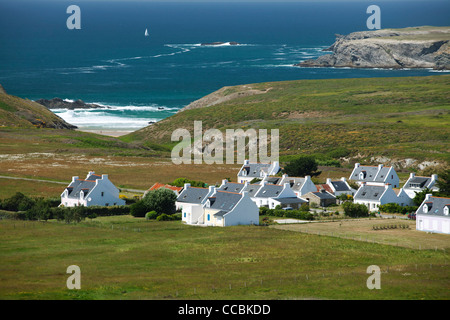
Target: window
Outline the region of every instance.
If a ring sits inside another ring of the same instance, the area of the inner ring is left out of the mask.
[[[109,203],[106,203],[105,206],[109,206]]]
[[[101,192],[101,196],[103,197],[104,196],[104,192]]]
[[[184,212],[184,218],[186,218],[186,212]]]
[[[208,214],[207,217],[207,221],[210,221],[210,214]]]

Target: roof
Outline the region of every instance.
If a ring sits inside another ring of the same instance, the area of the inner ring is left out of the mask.
[[[365,181],[374,181],[375,178],[378,171],[378,166],[360,166],[355,168],[352,175],[350,179],[354,180]],[[362,179],[361,180],[359,176],[361,172],[364,172],[365,174],[364,178]]]
[[[241,199],[242,198],[242,194],[232,192],[220,191],[216,191],[213,195],[213,196],[208,198],[210,205],[209,207],[213,209],[218,209],[221,211],[227,212],[233,209],[236,205]]]
[[[337,199],[333,195],[327,192],[310,192],[319,198],[322,199]]]
[[[242,170],[239,171],[238,176],[252,177],[256,178],[260,178],[261,176],[261,172],[267,172],[271,165],[270,164],[256,163],[251,163],[243,166]],[[244,171],[246,171],[246,175],[242,175]]]
[[[422,177],[416,176],[408,181],[404,188],[423,188],[428,187],[431,182],[432,179],[429,177]]]
[[[448,218],[450,218],[450,215],[445,215],[444,212],[444,208],[447,208],[446,207],[450,209],[450,198],[438,197],[430,197],[429,199],[424,201],[421,205],[416,212],[416,214],[432,216],[440,216]],[[423,208],[424,204],[428,206],[428,212],[426,213],[423,212]]]
[[[354,197],[355,200],[365,200],[378,201],[386,190],[385,186],[369,185],[362,185],[358,190]]]
[[[173,191],[180,192],[183,188],[184,187],[179,187],[173,186],[166,184],[156,183],[151,187],[150,187],[149,191],[152,191],[157,190],[161,188],[165,188]]]
[[[245,186],[245,184],[241,183],[235,183],[227,182],[227,183],[217,189],[217,190],[222,191],[226,191],[240,193]]]
[[[209,189],[207,188],[203,188],[189,187],[185,189],[184,189],[177,198],[177,202],[190,203],[197,204],[201,204],[202,202],[208,194],[209,193]]]
[[[320,184],[316,186],[318,192],[320,192],[322,189],[330,193],[333,193],[333,191],[329,185],[327,184]]]
[[[351,191],[351,190],[348,186],[346,182],[342,181],[331,181],[331,183],[336,191],[336,192],[345,191]]]
[[[263,198],[277,198],[280,194],[283,189],[283,186],[279,185],[268,184],[261,186],[261,187],[254,197]]]
[[[278,198],[274,200],[276,201],[283,204],[287,204],[302,203],[306,203],[308,202],[304,200],[297,197],[291,197],[287,198]]]
[[[262,185],[258,184],[249,184],[240,191],[242,192],[248,192],[248,194],[251,198],[255,197],[255,194],[261,189]]]
[[[97,179],[101,179],[101,177],[102,176],[96,177],[92,175],[90,177],[89,175],[89,180],[77,179],[72,182],[66,189],[68,192],[68,198],[77,199],[79,199],[81,191],[85,192],[84,193],[84,198],[87,198],[86,197],[91,190],[95,187]]]
[[[284,185],[285,183],[289,183],[292,190],[295,191],[299,191],[303,185],[306,179],[305,178],[297,177],[284,177],[279,183],[280,185]]]

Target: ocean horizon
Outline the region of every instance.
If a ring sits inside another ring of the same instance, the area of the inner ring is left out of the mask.
[[[68,1],[40,1],[28,2],[0,0],[0,83],[8,93],[31,100],[61,98],[69,101],[78,100],[103,105],[104,109],[52,110],[66,121],[86,130],[113,130],[134,131],[175,114],[180,109],[192,102],[225,86],[286,80],[420,76],[443,74],[435,70],[425,69],[393,70],[377,69],[324,68],[299,68],[293,64],[325,54],[324,50],[335,41],[335,35],[366,30],[368,1],[341,2],[255,3],[175,3],[118,1],[109,3],[102,1],[80,2],[81,14],[81,30],[68,30],[66,26]],[[383,28],[400,28],[426,25],[441,26],[449,25],[450,4],[446,1],[380,2]],[[224,42],[219,46],[201,46],[213,42]],[[149,37],[143,34],[147,28]]]

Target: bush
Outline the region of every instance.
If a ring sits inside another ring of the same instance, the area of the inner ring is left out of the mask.
[[[146,213],[145,217],[147,221],[148,220],[153,220],[157,218],[158,217],[158,213],[156,211],[153,211]]]
[[[344,210],[345,215],[349,216],[350,217],[366,217],[369,215],[369,211],[366,205],[349,202],[344,202],[342,206]]]
[[[168,221],[172,220],[171,216],[166,214],[162,214],[160,215],[155,219],[158,221]]]
[[[418,209],[417,208],[416,206],[400,206],[399,204],[393,203],[387,203],[389,204],[381,205],[379,208],[381,212],[390,213],[395,213],[406,214],[410,212],[414,212]]]
[[[144,217],[147,212],[149,211],[147,207],[144,203],[143,200],[140,200],[130,206],[130,214],[134,217]]]
[[[162,213],[170,214],[174,214],[176,212],[176,208],[175,204],[177,197],[173,191],[164,188],[160,188],[160,189],[148,192],[146,196],[141,200],[146,208],[146,212],[150,211],[154,211]],[[146,214],[144,212],[143,216]]]
[[[26,196],[22,193],[18,191],[15,195],[10,198],[5,199],[2,201],[2,205],[1,209],[9,211],[25,211],[30,209],[34,206],[35,202],[36,201]]]
[[[317,170],[318,166],[315,157],[311,156],[302,156],[287,164],[284,168],[284,172],[290,176],[297,177],[303,177],[309,175],[312,177],[321,174]]]

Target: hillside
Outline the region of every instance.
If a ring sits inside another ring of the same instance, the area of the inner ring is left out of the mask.
[[[43,106],[37,103],[7,94],[0,84],[0,127],[10,127],[29,128],[36,127],[43,128],[66,129],[75,129],[76,127],[66,122]]]
[[[431,68],[441,70],[450,70],[450,27],[437,27],[425,26],[400,29],[385,29],[370,31],[355,32],[345,36],[341,35],[337,35],[336,42],[329,48],[325,51],[331,51],[333,54],[328,54],[312,60],[301,61],[297,66],[304,67],[340,67],[363,68],[392,68],[396,69],[407,68]]]
[[[186,128],[192,132],[194,120],[203,120],[203,130],[210,128],[217,128],[223,131],[228,128],[280,129],[280,155],[286,156],[304,153],[325,155],[343,160],[358,159],[374,162],[380,161],[401,163],[400,166],[417,166],[423,162],[430,163],[434,161],[443,164],[450,162],[449,156],[450,116],[450,95],[449,91],[450,75],[441,76],[390,78],[307,80],[254,84],[223,89],[195,102],[195,105],[155,124],[123,137],[123,141],[132,141],[147,144],[177,144],[170,141],[172,132],[178,128]],[[260,94],[247,94],[251,91]]]

